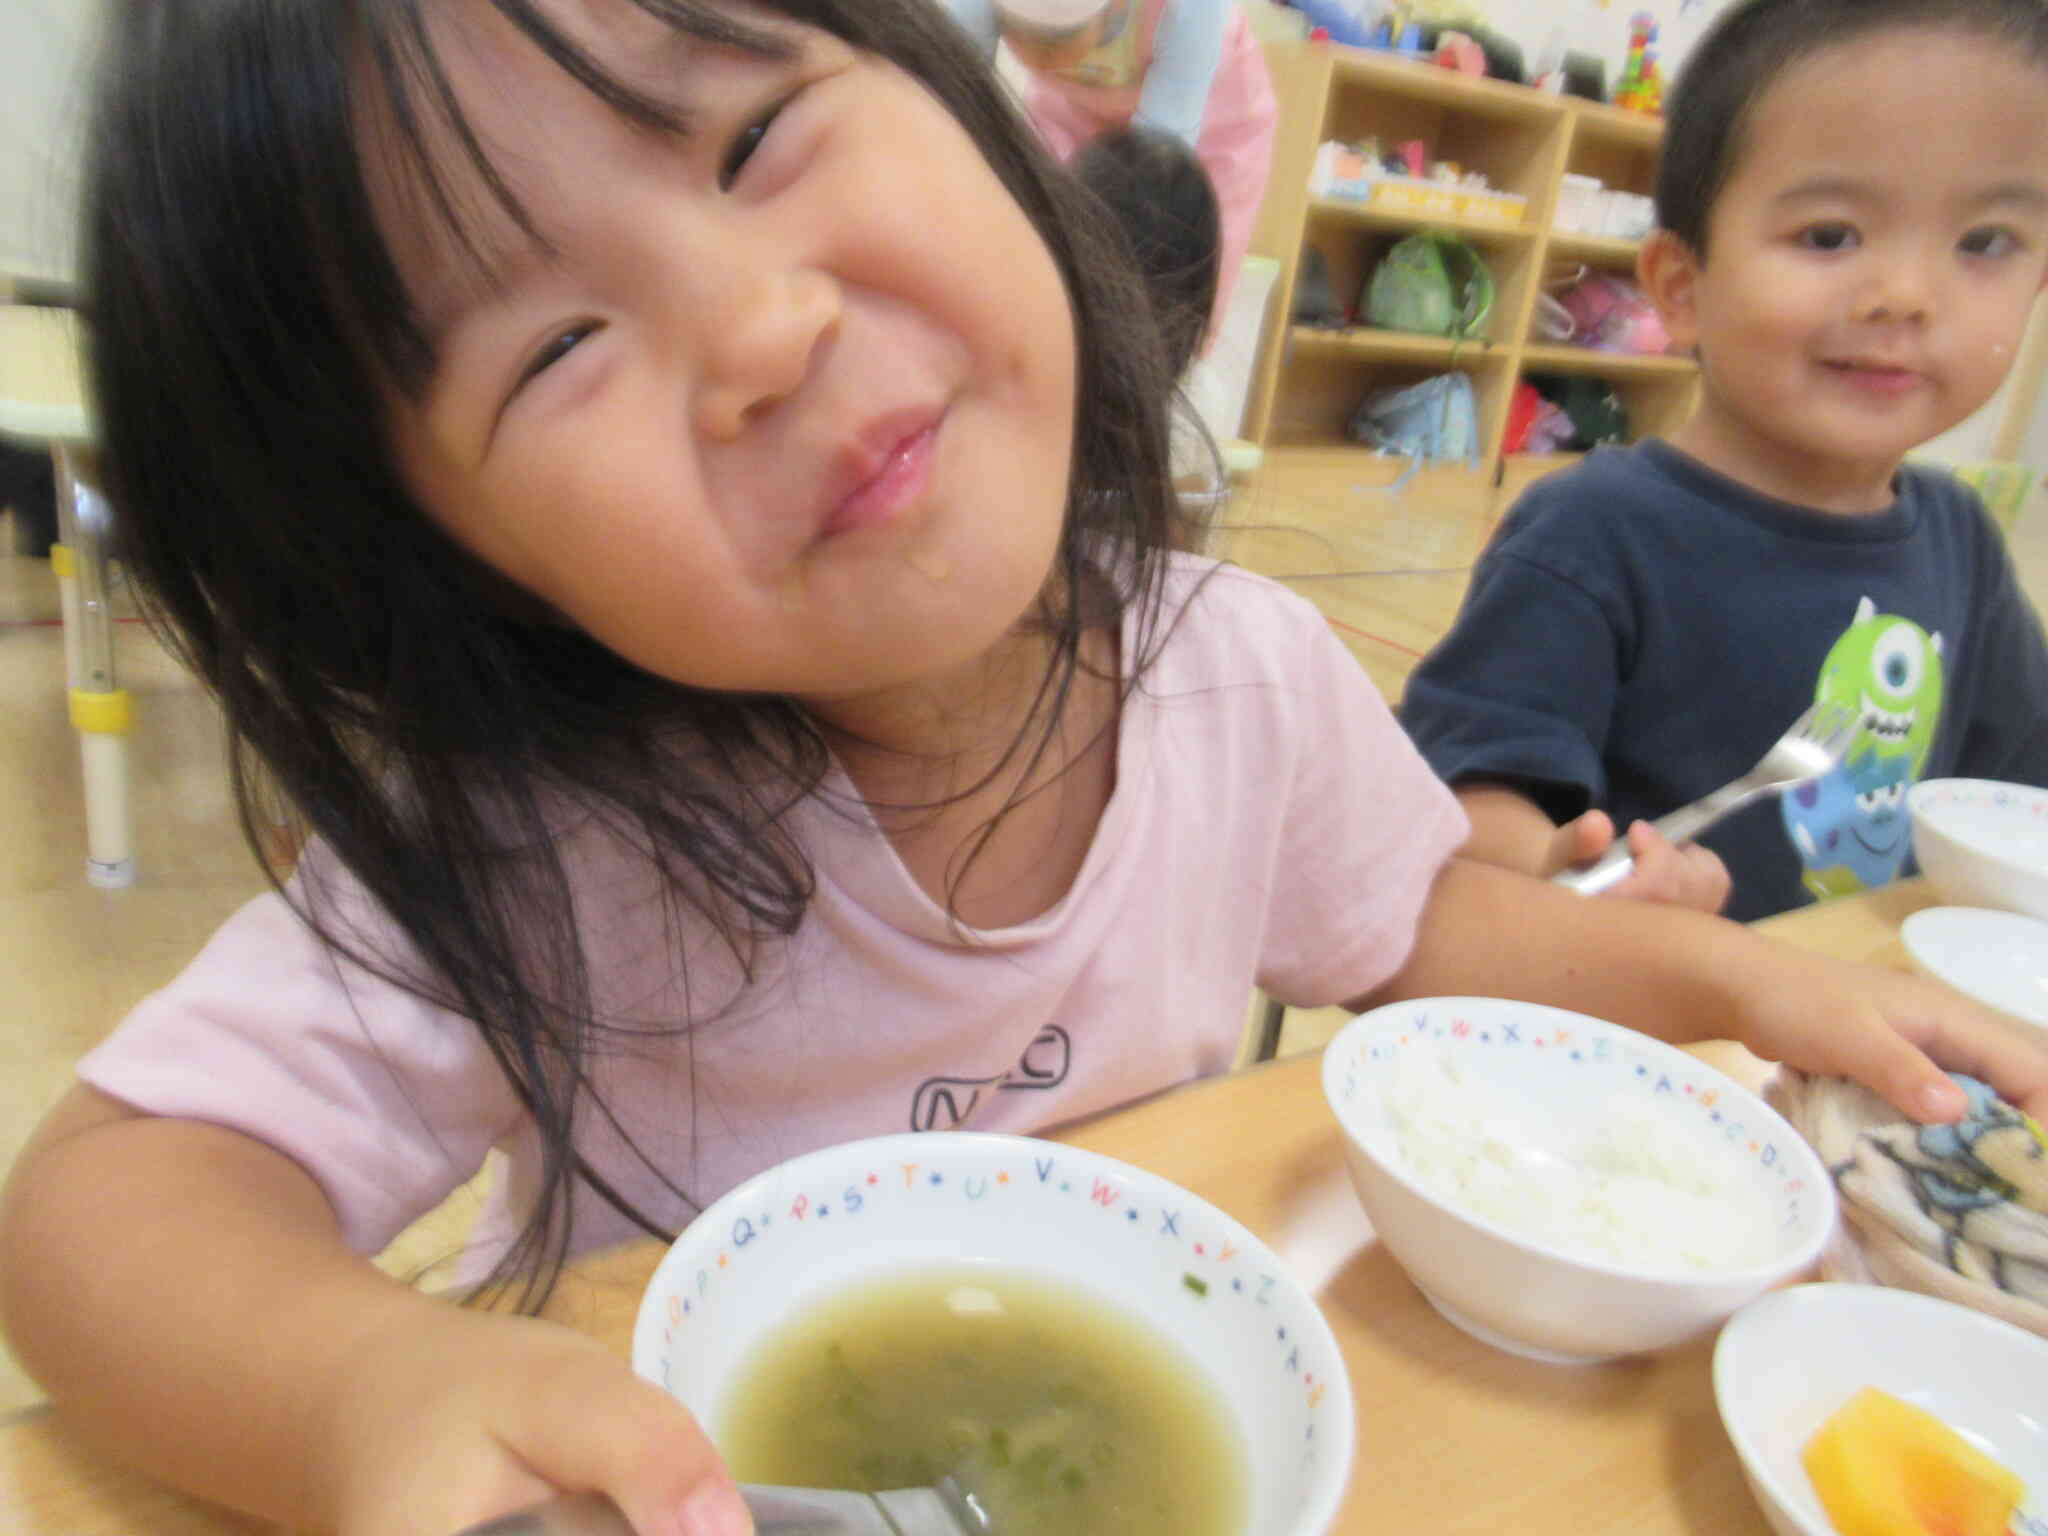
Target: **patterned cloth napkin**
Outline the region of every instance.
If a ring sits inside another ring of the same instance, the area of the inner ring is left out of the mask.
[[[1782,1069],[1767,1093],[1772,1103],[1817,1151],[1837,1183],[1843,1220],[1821,1263],[1826,1278],[1883,1284],[1932,1294],[1983,1310],[2048,1338],[2048,1137],[2040,1125],[1975,1079],[1956,1074],[1971,1107],[1954,1126],[1922,1126],[1906,1120],[1873,1092],[1845,1079],[1813,1077]]]

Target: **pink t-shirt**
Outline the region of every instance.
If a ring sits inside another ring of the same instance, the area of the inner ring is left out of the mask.
[[[753,987],[739,990],[730,961],[665,907],[645,863],[592,830],[568,838],[595,1000],[604,1017],[663,1026],[685,1015],[676,956],[689,955],[691,997],[740,1000],[708,1025],[612,1038],[592,1065],[595,1084],[639,1155],[604,1116],[584,1110],[579,1147],[588,1163],[659,1223],[680,1228],[694,1210],[654,1169],[702,1204],[777,1161],[837,1141],[908,1129],[1036,1131],[1229,1066],[1254,982],[1287,1001],[1318,1006],[1367,993],[1403,962],[1432,879],[1467,832],[1462,812],[1414,751],[1372,685],[1311,604],[1251,573],[1178,558],[1167,601],[1188,608],[1119,721],[1117,784],[1079,875],[1056,907],[1016,927],[961,933],[918,887],[865,815],[813,801],[794,824],[817,869],[816,896],[797,934],[775,946]],[[178,979],[143,1002],[79,1068],[85,1081],[143,1110],[227,1124],[291,1154],[323,1185],[351,1245],[372,1252],[473,1174],[494,1145],[508,1155],[499,1205],[483,1229],[486,1250],[526,1202],[539,1161],[532,1127],[472,1024],[329,952],[278,896],[262,896],[233,916]],[[316,848],[295,878],[382,954],[406,953],[358,887]],[[578,1191],[576,1246],[621,1239],[635,1230],[588,1190]]]

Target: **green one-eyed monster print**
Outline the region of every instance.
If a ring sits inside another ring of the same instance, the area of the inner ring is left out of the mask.
[[[1881,886],[1896,877],[1911,845],[1905,794],[1919,776],[1940,720],[1944,684],[1942,636],[1897,615],[1879,613],[1869,596],[1861,598],[1852,623],[1830,649],[1816,682],[1815,701],[1854,710],[1859,724],[1842,761],[1830,773],[1784,794],[1781,804],[1785,828],[1803,864],[1803,884],[1819,899]]]

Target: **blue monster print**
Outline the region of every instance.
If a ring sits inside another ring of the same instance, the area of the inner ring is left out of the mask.
[[[1851,623],[1831,648],[1817,679],[1815,701],[1855,713],[1859,728],[1844,762],[1831,773],[1782,797],[1781,810],[1786,830],[1804,865],[1803,884],[1820,900],[1885,884],[1896,876],[1911,845],[1903,798],[1919,775],[1939,722],[1944,691],[1943,638],[1900,616],[1881,613],[1867,595],[1860,599]]]
[[[1782,807],[1786,827],[1806,867],[1802,883],[1820,899],[1880,886],[1895,878],[1911,845],[1904,800],[1914,778],[1912,760],[1904,754],[1882,754],[1872,749],[1860,752],[1822,778],[1797,787],[1783,796]]]

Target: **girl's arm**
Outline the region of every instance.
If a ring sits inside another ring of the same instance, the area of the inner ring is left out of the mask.
[[[2039,1120],[2048,1117],[2048,1047],[1957,993],[1914,976],[1820,957],[1698,911],[1646,902],[1589,900],[1566,889],[1460,857],[1439,873],[1405,967],[1361,1006],[1431,995],[1492,995],[1560,1006],[1609,1020],[1673,1043],[1732,1038],[1762,1057],[1816,1073],[1859,1079],[1916,1120],[1949,1122],[1964,1113],[1964,1097],[1942,1068],[1976,1075]]]
[[[187,1491],[292,1525],[369,1536],[450,1532],[564,1489],[603,1488],[625,1508],[642,1536],[723,1536],[749,1529],[743,1504],[707,1439],[684,1408],[595,1342],[550,1323],[462,1309],[409,1290],[348,1249],[315,1180],[282,1153],[239,1133],[199,1122],[144,1116],[83,1085],[53,1109],[23,1151],[0,1199],[0,1320],[24,1363],[78,1428],[126,1460]]]

